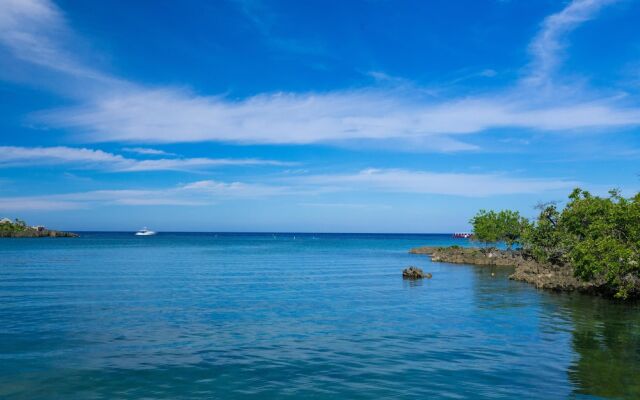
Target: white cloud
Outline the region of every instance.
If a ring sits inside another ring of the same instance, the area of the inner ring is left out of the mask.
[[[67,25],[64,15],[57,6],[48,0],[0,0],[0,44],[6,48],[19,60],[33,64],[79,78],[91,81],[98,81],[108,84],[125,83],[88,65],[77,58],[73,49],[67,47],[78,45],[79,40],[71,29]]]
[[[496,173],[486,174],[448,173],[394,169],[366,169],[355,173],[349,174],[315,175],[297,178],[292,178],[292,181],[309,185],[330,188],[334,190],[371,191],[401,193],[448,195],[468,197],[480,197],[516,194],[533,194],[564,190],[579,186],[579,182],[561,179],[518,178]]]
[[[379,140],[393,138],[401,139],[434,138],[434,144],[448,143],[441,150],[457,150],[458,141],[448,136],[449,142],[441,141],[444,135],[471,134],[494,128],[511,127],[550,131],[556,131],[603,127],[621,127],[640,124],[640,109],[619,107],[611,101],[585,102],[536,106],[517,96],[465,99],[435,104],[396,94],[374,91],[337,92],[322,94],[285,94],[261,95],[241,101],[231,101],[215,97],[197,97],[181,91],[165,89],[150,91],[138,91],[98,99],[90,105],[38,114],[39,120],[49,124],[88,132],[84,139],[91,141],[130,141],[164,143],[178,142],[221,141],[239,143],[285,144],[304,144],[365,139]]]
[[[289,188],[282,186],[272,186],[260,184],[236,182],[222,182],[210,180],[204,180],[172,187],[156,189],[140,189],[106,190],[60,194],[14,197],[0,197],[0,210],[55,210],[92,208],[111,205],[144,206],[200,206],[213,205],[219,201],[246,198],[261,198],[289,194]]]
[[[46,147],[29,147],[7,146],[0,146],[0,166],[45,164],[68,163],[80,162],[86,164],[90,163],[95,165],[104,164],[115,164],[126,163],[127,161],[124,157],[99,150],[95,150],[84,148],[75,148],[62,146]]]
[[[591,19],[604,7],[618,0],[574,0],[561,11],[548,17],[543,21],[541,29],[531,43],[529,49],[533,57],[529,75],[526,79],[527,83],[538,84],[546,84],[561,62],[563,56],[562,52],[567,46],[565,36],[577,27]]]
[[[11,210],[52,210],[82,208],[93,208],[108,205],[148,206],[152,205],[195,206],[211,205],[223,201],[243,199],[260,199],[277,196],[293,196],[302,204],[321,207],[357,207],[359,204],[330,201],[318,201],[319,196],[330,194],[333,196],[352,191],[395,193],[405,193],[417,195],[444,195],[468,197],[480,197],[516,194],[539,194],[560,191],[564,194],[568,189],[578,186],[579,182],[561,179],[519,178],[497,173],[485,174],[442,173],[438,172],[391,169],[367,169],[355,173],[297,176],[264,183],[236,182],[226,182],[211,180],[202,180],[166,188],[144,189],[106,190],[60,194],[14,197],[0,197],[0,209]]]
[[[320,93],[282,93],[260,94],[240,101],[218,96],[203,96],[173,87],[148,88],[106,74],[73,56],[71,33],[57,7],[46,0],[4,1],[8,17],[0,18],[0,40],[20,59],[58,71],[69,78],[101,83],[109,81],[104,90],[87,90],[78,100],[78,106],[45,111],[32,116],[36,122],[73,131],[84,141],[113,142],[159,143],[217,141],[244,144],[293,144],[338,143],[362,140],[404,142],[427,150],[446,151],[474,150],[476,146],[463,141],[462,135],[478,134],[493,128],[519,128],[552,132],[602,128],[610,130],[640,125],[640,109],[620,103],[620,99],[601,96],[597,93],[567,93],[556,91],[549,97],[523,85],[465,98],[435,99],[418,89],[408,87],[363,89]],[[565,35],[590,18],[611,0],[575,0],[560,12],[548,17],[531,45],[532,60],[530,82],[545,80],[559,63]],[[24,50],[27,43],[37,43],[36,50]],[[386,78],[385,73],[375,72],[373,77]]]
[[[171,156],[175,156],[176,154],[157,149],[140,147],[124,147],[126,148],[122,148],[122,151],[139,154],[144,155],[158,155]]]
[[[0,209],[4,211],[40,210],[45,210],[52,211],[85,208],[83,204],[67,201],[62,201],[51,199],[43,196],[41,197],[12,197],[0,198]]]
[[[180,158],[141,160],[123,157],[123,156],[98,150],[60,146],[50,147],[32,147],[0,146],[0,168],[3,167],[66,164],[88,169],[102,169],[115,172],[153,171],[169,170],[186,171],[225,166],[271,165],[280,166],[289,166],[295,164],[281,161],[249,158],[240,159],[220,158]]]
[[[184,171],[201,169],[210,167],[233,166],[267,165],[278,166],[288,166],[295,165],[295,163],[272,160],[267,160],[250,158],[238,159],[221,158],[217,159],[207,158],[187,158],[185,159],[168,159],[146,160],[130,160],[129,166],[123,165],[115,170],[121,172],[145,171],[164,170],[180,170]]]

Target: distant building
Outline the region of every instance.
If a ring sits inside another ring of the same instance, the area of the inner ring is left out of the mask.
[[[35,230],[40,232],[45,230],[46,229],[45,227],[41,225],[36,225],[38,226],[34,226],[31,228],[35,229]]]
[[[0,224],[8,223],[12,224],[14,222],[8,218],[3,218],[1,219],[0,220]]]
[[[464,232],[466,233],[455,233],[453,234],[453,238],[472,238],[473,236],[473,234],[472,233],[468,233]]]

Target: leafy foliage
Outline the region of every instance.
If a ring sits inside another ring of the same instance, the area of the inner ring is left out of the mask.
[[[8,222],[0,223],[0,232],[18,232],[23,231],[27,229],[27,226],[25,222],[16,218],[13,222]]]
[[[478,214],[472,218],[470,222],[473,226],[474,235],[474,239],[485,243],[505,242],[509,248],[519,243],[523,232],[526,226],[528,226],[528,221],[520,215],[517,211],[503,210],[498,212],[492,211],[480,210]]]
[[[621,196],[619,191],[613,189],[606,198],[591,195],[588,191],[576,189],[569,195],[569,201],[561,211],[553,204],[542,206],[539,215],[531,224],[514,211],[502,211],[498,212],[481,210],[471,221],[476,239],[486,242],[504,241],[510,247],[514,244],[521,244],[523,251],[541,262],[559,265],[571,265],[576,276],[584,280],[603,279],[616,291],[616,297],[627,298],[634,287],[640,280],[640,193],[628,199]]]
[[[571,242],[567,254],[577,276],[587,280],[599,275],[617,289],[616,297],[626,298],[633,282],[640,272],[640,193],[630,199],[623,198],[618,191],[612,190],[608,198],[593,196],[588,192],[577,189],[569,196],[570,200],[561,216],[562,225],[559,227],[563,235],[568,237]]]
[[[554,204],[544,206],[540,206],[541,210],[536,220],[525,229],[522,233],[522,242],[524,250],[540,262],[562,265],[566,263],[567,246],[568,248],[567,237],[563,236],[558,228],[560,217],[560,213]]]

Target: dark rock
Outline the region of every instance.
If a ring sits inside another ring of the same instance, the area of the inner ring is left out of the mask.
[[[27,228],[27,229],[19,231],[10,231],[0,232],[0,238],[45,238],[49,237],[54,238],[72,238],[79,237],[79,235],[75,233],[69,232],[58,231],[45,229],[39,230],[31,228]]]
[[[432,261],[437,262],[444,262],[460,264],[485,265],[486,266],[516,266],[521,257],[519,253],[515,251],[505,251],[492,248],[474,248],[455,246],[450,247],[423,247],[411,249],[409,253],[416,254],[423,254],[431,256]]]
[[[402,271],[403,278],[406,279],[421,279],[425,278],[428,279],[432,278],[432,274],[430,273],[425,273],[422,269],[412,266],[410,266]]]
[[[409,253],[430,255],[432,262],[441,262],[482,266],[513,267],[515,272],[508,279],[526,282],[535,285],[537,288],[556,291],[576,291],[584,293],[602,295],[610,297],[617,291],[609,285],[603,277],[595,277],[587,281],[580,279],[574,275],[573,268],[569,265],[559,265],[540,263],[529,256],[519,251],[501,250],[494,248],[476,248],[454,246],[450,247],[423,247],[411,249]],[[630,289],[631,297],[640,297],[640,279],[636,276],[629,275],[623,279]]]

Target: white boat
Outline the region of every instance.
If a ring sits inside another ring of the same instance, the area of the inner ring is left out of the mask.
[[[155,235],[156,233],[156,232],[149,230],[145,227],[134,234],[137,236],[148,236]]]

